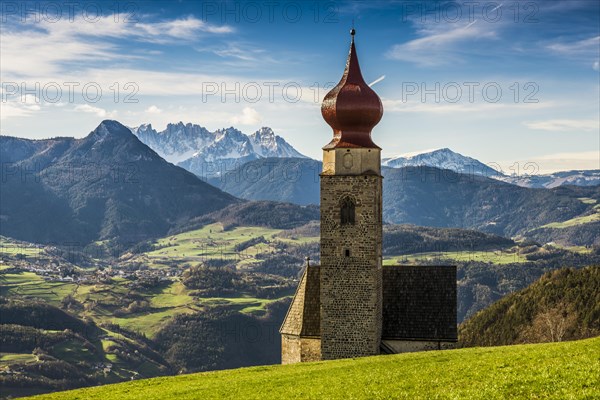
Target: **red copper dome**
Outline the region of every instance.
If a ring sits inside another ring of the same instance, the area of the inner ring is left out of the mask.
[[[321,111],[324,119],[333,128],[334,136],[331,142],[323,148],[327,149],[346,147],[380,148],[371,140],[371,130],[381,120],[383,113],[383,108],[380,98],[365,82],[361,73],[354,42],[354,28],[351,32],[352,37],[350,49],[344,73],[340,81],[325,97],[322,104]]]

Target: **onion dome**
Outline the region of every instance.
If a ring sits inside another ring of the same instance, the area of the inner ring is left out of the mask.
[[[382,103],[379,97],[365,82],[361,73],[354,42],[355,29],[351,29],[351,35],[352,39],[349,53],[344,73],[339,83],[325,96],[321,108],[322,115],[326,122],[332,127],[334,134],[332,141],[323,148],[325,149],[358,147],[371,148],[380,148],[371,140],[371,130],[381,120],[383,113]]]

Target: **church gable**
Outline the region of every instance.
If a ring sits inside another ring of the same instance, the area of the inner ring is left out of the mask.
[[[285,319],[280,330],[281,334],[293,335],[304,337],[320,337],[320,267],[311,265],[306,267]]]

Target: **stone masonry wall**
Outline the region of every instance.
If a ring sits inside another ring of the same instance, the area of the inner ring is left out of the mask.
[[[289,364],[301,362],[301,348],[300,337],[292,335],[282,334],[282,354],[282,364]]]
[[[377,174],[370,173],[361,175],[321,175],[321,351],[323,360],[365,356],[379,354],[382,324],[382,272],[381,268],[382,222],[381,212],[382,190],[382,178]],[[340,224],[340,201],[348,195],[355,204],[355,224]]]
[[[301,346],[301,361],[306,362],[321,361],[321,340],[313,338],[300,338]]]
[[[294,335],[282,334],[282,364],[289,364],[301,362],[306,362],[321,361],[321,340],[317,338],[305,338]]]

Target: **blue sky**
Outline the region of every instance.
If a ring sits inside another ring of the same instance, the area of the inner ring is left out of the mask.
[[[332,132],[320,116],[320,99],[342,74],[349,45],[349,30],[354,19],[357,49],[364,77],[382,98],[385,110],[383,120],[373,131],[374,140],[384,149],[384,156],[448,147],[463,154],[522,173],[528,162],[528,172],[600,168],[600,24],[600,2],[595,0],[535,1],[483,1],[315,2],[311,1],[227,2],[182,0],[171,2],[59,2],[2,2],[2,29],[0,34],[1,134],[25,137],[84,136],[104,119],[116,119],[131,127],[147,122],[161,130],[170,122],[193,122],[211,130],[232,125],[247,133],[268,125],[306,155],[320,159],[320,147],[327,143]]]

